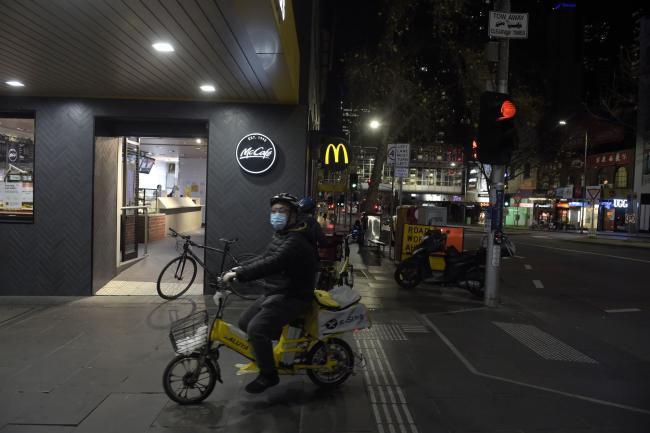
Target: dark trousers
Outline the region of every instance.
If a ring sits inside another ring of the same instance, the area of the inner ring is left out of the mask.
[[[283,326],[309,312],[311,305],[310,301],[305,301],[284,295],[273,295],[260,297],[241,314],[239,321],[239,328],[247,333],[253,349],[260,372],[265,375],[271,375],[276,373],[276,369],[273,354],[272,340],[280,338]]]

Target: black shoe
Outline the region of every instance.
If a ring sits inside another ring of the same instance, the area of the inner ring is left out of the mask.
[[[257,378],[248,384],[245,389],[248,393],[252,393],[256,394],[264,391],[268,388],[277,385],[279,382],[279,377],[277,373],[272,375],[268,375],[259,374]]]

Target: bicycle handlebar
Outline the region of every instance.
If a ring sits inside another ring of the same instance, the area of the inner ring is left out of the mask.
[[[223,279],[223,275],[217,278],[217,291],[222,292],[229,292],[244,300],[256,300],[258,297],[250,297],[242,294],[238,292],[230,282],[225,282]]]
[[[174,228],[169,227],[168,229],[172,232],[172,236],[175,237],[180,237],[183,239],[189,240],[190,238],[191,237],[187,235],[183,235],[173,229]]]

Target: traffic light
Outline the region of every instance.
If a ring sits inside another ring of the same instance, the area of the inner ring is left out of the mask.
[[[511,202],[512,196],[512,194],[505,194],[504,201],[504,207],[509,207]]]
[[[496,164],[505,164],[509,161],[514,145],[514,119],[516,112],[516,108],[509,95],[507,94],[492,92],[483,92],[480,101],[480,114],[477,152],[478,160],[483,163]]]
[[[357,188],[358,184],[358,174],[356,173],[350,173],[350,188],[351,190],[355,190]]]

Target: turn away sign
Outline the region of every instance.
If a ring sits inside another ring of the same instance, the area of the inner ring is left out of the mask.
[[[489,36],[493,38],[520,38],[524,39],[528,37],[528,13],[521,13],[499,12],[491,11],[489,21]]]

